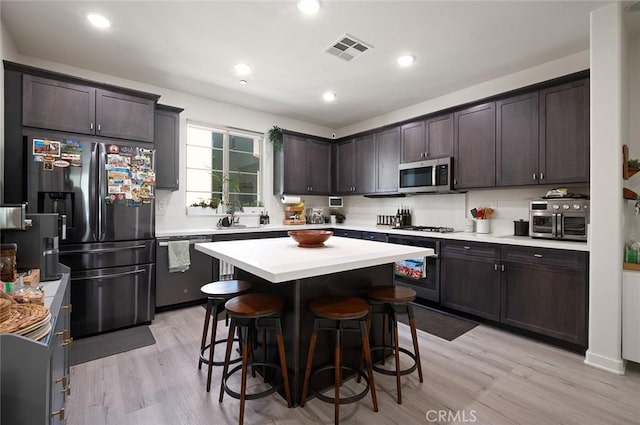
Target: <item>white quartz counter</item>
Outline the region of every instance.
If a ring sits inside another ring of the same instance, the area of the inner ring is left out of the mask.
[[[273,283],[277,283],[390,263],[407,258],[428,256],[435,254],[432,249],[333,236],[325,242],[325,246],[318,248],[299,248],[296,242],[289,237],[265,239],[201,243],[195,244],[197,250],[224,261]]]
[[[581,251],[589,251],[589,244],[585,242],[563,241],[544,239],[536,239],[526,236],[514,236],[510,234],[484,234],[470,233],[458,231],[450,233],[434,233],[405,230],[399,230],[388,227],[380,227],[373,225],[351,225],[347,224],[339,225],[281,225],[274,224],[255,227],[218,229],[214,227],[188,230],[179,229],[156,231],[156,237],[207,235],[261,232],[282,231],[302,229],[340,229],[386,233],[390,235],[394,234],[416,236],[428,238],[448,239],[523,246]]]

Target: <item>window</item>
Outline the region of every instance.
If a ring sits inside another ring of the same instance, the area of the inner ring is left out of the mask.
[[[233,204],[236,210],[241,206],[256,206],[261,200],[260,194],[261,182],[260,166],[261,160],[261,142],[264,135],[227,129],[220,129],[188,123],[187,128],[186,165],[186,201],[188,206],[205,200],[216,200]]]

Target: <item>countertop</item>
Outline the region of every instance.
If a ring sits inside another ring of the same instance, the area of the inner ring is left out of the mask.
[[[481,234],[458,231],[449,233],[436,233],[395,229],[388,227],[380,227],[373,225],[351,225],[347,224],[337,225],[281,225],[274,224],[255,227],[218,229],[214,227],[188,230],[176,229],[157,231],[156,237],[188,236],[203,235],[281,231],[304,229],[339,229],[374,232],[402,235],[416,236],[430,238],[458,240],[511,245],[583,251],[590,251],[588,242],[563,241],[544,239],[536,239],[526,236],[514,236],[510,234]]]
[[[198,243],[194,246],[197,250],[224,261],[273,283],[278,283],[338,272],[385,264],[408,258],[434,255],[433,249],[333,236],[325,242],[324,247],[316,248],[299,248],[296,242],[289,237],[251,240]]]

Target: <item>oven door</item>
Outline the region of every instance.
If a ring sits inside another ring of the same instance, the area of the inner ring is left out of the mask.
[[[557,233],[560,238],[568,240],[587,241],[587,227],[588,219],[586,214],[580,213],[565,213],[558,215],[557,222],[558,228]]]
[[[434,249],[435,254],[432,256],[409,259],[398,261],[394,264],[394,284],[407,286],[416,291],[418,297],[437,302],[439,302],[440,294],[439,260],[438,255],[440,242],[436,240],[424,238],[410,237],[395,235],[389,235],[389,243],[393,243],[405,245],[418,246]]]
[[[530,235],[535,238],[556,238],[556,216],[557,214],[546,211],[531,211],[530,224]]]

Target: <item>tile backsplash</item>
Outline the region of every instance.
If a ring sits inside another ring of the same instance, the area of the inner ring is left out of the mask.
[[[427,225],[452,227],[457,230],[463,230],[466,219],[471,217],[470,211],[472,208],[489,207],[495,210],[491,220],[491,234],[513,234],[513,221],[521,219],[529,220],[529,201],[544,196],[547,191],[552,189],[556,186],[537,186],[532,187],[478,190],[472,190],[466,193],[441,195],[429,194],[423,194],[397,198],[368,198],[361,196],[344,196],[344,206],[343,210],[346,216],[346,223],[356,225],[375,225],[377,215],[395,215],[398,208],[402,206],[410,208],[412,216],[412,223],[416,225]],[[327,199],[323,197],[308,197],[306,206],[313,207],[326,207]],[[568,187],[569,192],[576,193],[589,194],[589,186],[580,185]]]

